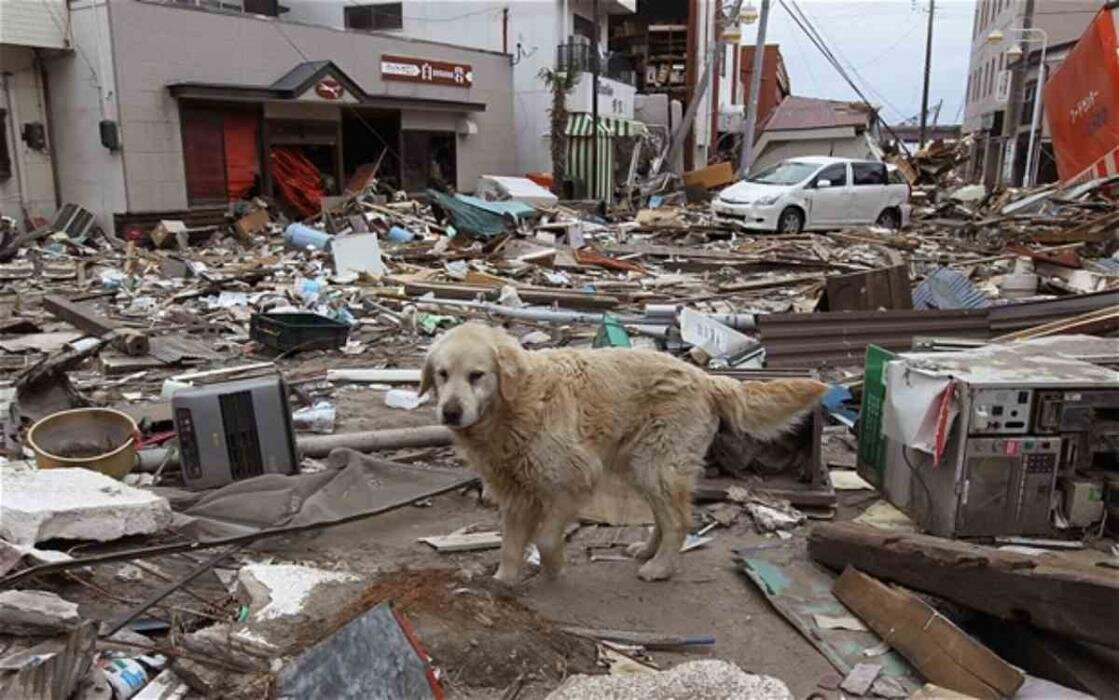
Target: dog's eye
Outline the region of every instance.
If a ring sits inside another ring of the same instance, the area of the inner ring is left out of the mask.
[[[475,383],[479,380],[484,376],[484,371],[473,371],[468,374],[468,379],[471,384]]]
[[[444,369],[442,369],[437,372],[437,374],[440,380],[446,381],[448,377],[448,372]]]

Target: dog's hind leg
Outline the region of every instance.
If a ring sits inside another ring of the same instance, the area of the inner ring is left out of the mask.
[[[518,583],[525,558],[525,549],[533,535],[534,529],[539,520],[541,508],[537,501],[515,500],[502,506],[503,529],[502,534],[501,562],[495,574],[497,580],[510,585]]]
[[[656,525],[653,535],[635,554],[653,556],[638,570],[638,576],[647,581],[668,579],[674,572],[679,555],[691,523],[691,499],[694,480],[702,468],[703,457],[718,424],[714,421],[696,420],[673,425],[665,423],[651,427],[633,451],[631,462],[635,484],[648,502],[653,512]]]

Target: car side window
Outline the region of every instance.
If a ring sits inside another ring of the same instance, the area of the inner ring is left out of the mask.
[[[841,163],[829,166],[820,171],[814,180],[814,185],[818,185],[821,180],[826,180],[830,182],[830,187],[838,187],[846,185],[847,177],[846,165]]]
[[[887,178],[886,165],[879,163],[852,163],[853,183],[856,186],[869,185],[887,185]]]

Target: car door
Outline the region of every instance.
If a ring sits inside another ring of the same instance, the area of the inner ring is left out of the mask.
[[[850,199],[848,167],[846,163],[835,163],[822,169],[813,179],[806,194],[811,204],[806,227],[835,225],[844,222],[849,216]]]
[[[887,169],[885,164],[876,162],[855,162],[851,164],[852,176],[852,194],[849,212],[850,219],[844,223],[858,224],[874,223],[883,210],[887,207],[889,194]]]

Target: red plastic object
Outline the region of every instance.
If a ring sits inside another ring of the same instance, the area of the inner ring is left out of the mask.
[[[554,179],[551,173],[532,172],[530,173],[526,173],[525,177],[535,183],[550,190],[552,189]]]

